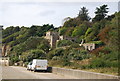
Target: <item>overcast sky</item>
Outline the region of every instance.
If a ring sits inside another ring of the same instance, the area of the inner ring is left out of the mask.
[[[72,0],[64,2],[65,1],[60,2],[50,1],[52,2],[45,1],[47,2],[43,1],[44,2],[37,0],[32,0],[28,1],[22,0],[21,1],[17,0],[5,0],[3,1],[1,0],[0,7],[0,24],[5,26],[3,27],[5,28],[9,26],[24,26],[39,25],[48,24],[52,24],[57,27],[62,25],[62,22],[64,18],[69,17],[76,17],[79,12],[80,8],[84,6],[89,10],[89,15],[90,17],[94,17],[95,16],[94,12],[95,12],[96,7],[98,7],[104,4],[107,4],[109,9],[109,11],[108,15],[115,13],[117,10],[118,12],[118,4],[117,0],[116,2],[83,2]],[[73,2],[70,2],[71,1]]]

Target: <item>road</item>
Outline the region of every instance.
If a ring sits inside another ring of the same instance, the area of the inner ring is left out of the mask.
[[[35,72],[26,70],[26,68],[25,67],[11,66],[5,66],[3,67],[2,68],[2,79],[73,79],[73,77],[71,77],[60,75],[47,72]]]

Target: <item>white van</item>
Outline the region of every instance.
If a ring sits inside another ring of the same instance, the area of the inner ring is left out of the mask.
[[[28,65],[28,67],[29,69],[34,71],[39,70],[47,70],[48,63],[47,60],[34,59],[33,60],[31,65]]]
[[[27,70],[31,70],[32,62],[29,62],[27,66]]]

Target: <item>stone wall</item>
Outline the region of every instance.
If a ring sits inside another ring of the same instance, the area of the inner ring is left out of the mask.
[[[53,66],[52,71],[53,73],[60,74],[65,76],[69,76],[77,79],[118,79],[118,76],[111,75],[99,73],[91,72],[79,70],[67,69],[54,67]]]
[[[58,39],[59,41],[59,36],[57,32],[56,32],[48,31],[50,32],[46,32],[45,40],[46,38],[50,43],[51,47],[54,48],[56,47],[56,43]]]
[[[9,63],[9,57],[1,57],[0,60],[0,65],[5,66],[9,66],[10,61]]]
[[[93,43],[83,43],[85,44],[80,44],[78,45],[83,46],[86,50],[90,50],[90,51],[95,49],[95,44]]]

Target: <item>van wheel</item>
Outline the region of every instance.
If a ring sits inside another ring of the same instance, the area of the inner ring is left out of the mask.
[[[35,72],[36,72],[36,69],[32,70]]]

